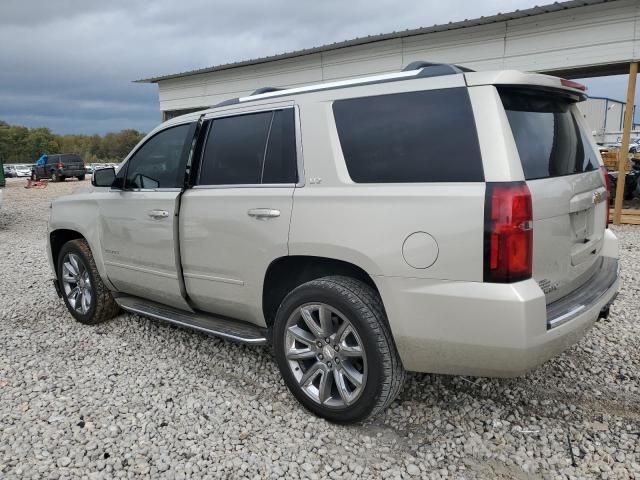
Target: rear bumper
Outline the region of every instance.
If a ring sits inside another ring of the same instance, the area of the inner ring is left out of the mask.
[[[65,176],[65,177],[69,177],[85,175],[86,173],[87,172],[83,169],[85,168],[79,169],[69,169],[65,168],[58,171],[59,174]]]
[[[508,377],[521,375],[541,364],[580,340],[614,298],[618,289],[617,258],[604,258],[603,265],[586,284],[572,294],[547,307],[544,294],[533,279],[511,284],[500,284],[379,277],[374,278],[383,299],[396,345],[405,368],[414,371],[449,374]],[[556,318],[562,318],[551,329],[548,325]]]
[[[556,328],[570,321],[592,305],[598,304],[601,297],[606,296],[618,279],[618,259],[609,257],[601,257],[600,264],[593,275],[584,286],[578,289],[566,296],[546,306],[547,315],[547,328],[550,329]],[[608,302],[603,306],[601,310],[607,308],[609,303],[613,301],[616,295],[617,287],[613,298],[607,298]]]

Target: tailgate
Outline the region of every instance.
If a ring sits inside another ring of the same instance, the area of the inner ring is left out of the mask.
[[[511,128],[531,195],[533,211],[533,276],[545,293],[548,304],[575,290],[591,278],[597,268],[603,243],[608,211],[607,193],[600,160],[596,150],[573,100],[561,94],[519,87],[499,89]]]
[[[74,155],[65,155],[61,157],[61,160],[64,165],[63,169],[70,170],[84,170],[84,163],[80,156]]]

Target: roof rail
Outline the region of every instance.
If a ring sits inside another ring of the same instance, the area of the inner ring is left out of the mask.
[[[284,90],[283,88],[273,87],[262,87],[257,89],[248,96],[258,95],[266,93],[274,92]],[[220,102],[208,108],[214,108],[232,105],[240,103],[239,97],[234,97],[236,98],[227,99]]]
[[[417,77],[425,77],[436,76],[469,72],[473,72],[474,70],[461,66],[453,64],[440,63],[423,61],[413,61],[401,70],[404,72],[418,70],[423,70]]]
[[[372,84],[420,78],[424,78],[473,72],[471,69],[457,65],[451,64],[420,61],[415,61],[406,66],[401,72],[374,75],[370,77],[351,79],[292,88],[264,87],[258,89],[247,96],[225,100],[215,105],[211,108],[226,106],[264,98],[269,98],[292,94],[298,94],[327,89],[344,88],[350,86]]]
[[[250,96],[263,94],[264,93],[268,93],[277,91],[284,90],[283,88],[273,87],[263,87],[256,89],[252,94],[251,92]]]
[[[225,106],[232,105],[240,103],[239,97],[234,97],[236,98],[232,98],[224,100],[208,108],[215,108]]]

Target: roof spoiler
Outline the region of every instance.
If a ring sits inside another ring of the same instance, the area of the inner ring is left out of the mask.
[[[410,63],[402,69],[402,72],[425,69],[430,69],[422,73],[418,76],[434,76],[450,74],[455,74],[469,72],[474,72],[474,70],[459,65],[422,61],[415,61]],[[443,73],[434,74],[435,70]]]

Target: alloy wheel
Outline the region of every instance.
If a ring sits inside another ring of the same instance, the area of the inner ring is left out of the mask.
[[[354,326],[345,315],[328,305],[321,303],[312,303],[299,306],[288,319],[285,331],[285,356],[293,374],[303,392],[318,404],[329,407],[339,408],[351,405],[359,398],[365,388],[367,377],[367,362],[363,344]]]
[[[67,253],[63,259],[61,277],[64,293],[71,308],[83,315],[87,314],[91,306],[93,299],[93,292],[89,272],[80,257],[73,253]]]

